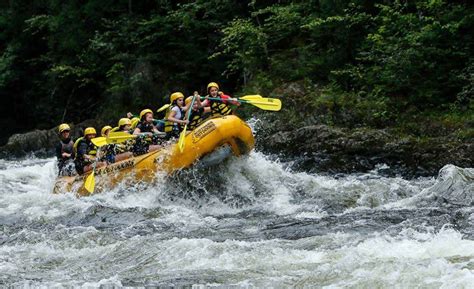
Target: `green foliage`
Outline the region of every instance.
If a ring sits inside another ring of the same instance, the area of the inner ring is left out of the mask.
[[[464,19],[469,16],[460,17],[462,6],[449,5],[441,1],[417,1],[415,5],[402,4],[398,2],[391,5],[377,5],[380,11],[374,20],[377,25],[375,30],[368,34],[358,54],[357,62],[347,71],[356,90],[364,90],[376,95],[380,91],[402,107],[414,104],[422,107],[431,107],[455,101],[457,95],[463,85],[459,75],[469,58],[472,47],[472,35],[466,35],[464,29],[468,23],[473,24],[471,20]]]
[[[50,127],[61,121],[75,122],[96,116],[112,123],[127,111],[138,111],[145,107],[156,108],[168,101],[168,94],[178,90],[190,95],[195,89],[204,94],[208,81],[218,81],[226,92],[269,94],[284,83],[303,81],[307,87],[319,88],[305,96],[304,111],[317,110],[320,115],[315,121],[354,126],[366,125],[380,127],[397,124],[408,110],[413,114],[440,109],[450,114],[472,114],[473,92],[474,6],[468,1],[419,0],[411,1],[354,0],[348,1],[240,1],[226,0],[160,1],[90,0],[81,2],[52,0],[36,1],[17,0],[3,4],[0,13],[0,98],[13,105],[0,108],[6,124],[12,123],[5,133],[36,127]],[[296,115],[296,105],[284,113],[291,119],[303,121],[308,115]]]
[[[234,73],[243,70],[244,77],[248,77],[264,67],[265,62],[265,47],[268,36],[263,32],[261,28],[254,26],[251,20],[236,19],[229,24],[229,26],[223,29],[224,36],[219,45],[223,48],[221,53],[230,55],[232,60],[227,64],[228,73]],[[221,54],[217,53],[212,56],[216,57]]]

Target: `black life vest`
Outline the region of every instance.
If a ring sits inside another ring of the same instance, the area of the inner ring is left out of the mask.
[[[74,154],[75,152],[76,158],[84,159],[83,158],[83,156],[77,154],[78,147],[83,143],[84,143],[88,146],[87,147],[85,154],[95,156],[97,152],[98,147],[94,145],[90,140],[88,143],[84,137],[81,137],[77,139],[73,146]]]
[[[140,129],[140,133],[144,133],[148,132],[152,133],[154,132],[153,129],[154,128],[153,124],[148,123],[144,121],[142,121],[135,127],[139,129]]]
[[[61,154],[64,153],[72,154],[74,150],[74,142],[69,138],[70,139],[62,140],[60,141],[61,147]]]

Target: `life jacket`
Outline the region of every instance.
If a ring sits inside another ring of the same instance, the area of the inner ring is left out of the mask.
[[[222,101],[212,100],[210,100],[210,102],[209,106],[211,109],[211,113],[212,117],[227,115],[232,114],[232,109],[231,109],[229,104]],[[219,91],[219,95],[221,95],[224,93],[220,92]],[[206,97],[211,97],[210,95],[206,95]]]
[[[221,101],[219,101],[211,100],[210,103],[211,113],[213,117],[216,116],[223,116],[232,114],[232,110],[229,105]]]
[[[202,123],[207,117],[203,116],[204,108],[199,108],[199,110],[198,111],[192,110],[190,115],[189,120],[188,126],[187,126],[189,130],[192,130]]]
[[[73,160],[75,156],[73,150],[74,142],[69,138],[65,140],[61,139],[57,147],[58,148],[59,146],[59,153],[57,150],[57,156],[58,160],[57,165],[58,165],[59,173],[61,176],[63,168],[65,167],[67,163]],[[70,157],[63,157],[61,154],[66,153],[70,154]]]
[[[76,140],[73,145],[73,150],[75,155],[77,156],[77,148],[79,144],[80,141],[84,139],[84,137],[80,137],[77,139]]]
[[[136,126],[136,128],[140,129],[140,132],[143,133],[149,132],[153,133],[153,124],[147,123],[143,121]]]
[[[82,158],[82,156],[79,156],[77,153],[78,146],[82,143],[86,143],[88,147],[87,146],[86,154],[95,156],[97,152],[97,146],[96,146],[91,142],[87,143],[84,137],[79,137],[75,142],[73,146],[74,153],[77,159],[78,158]]]
[[[67,141],[66,143],[61,140],[60,142],[61,144],[61,154],[63,153],[67,153],[71,154],[73,151],[73,149],[74,143],[70,138],[68,143]]]
[[[170,133],[169,132],[173,131],[173,127],[176,126],[180,127],[179,124],[169,121],[168,118],[173,107],[176,107],[175,106],[169,107],[166,112],[165,117],[164,132]],[[176,106],[177,107],[179,108],[181,113],[181,117],[182,117],[186,114],[185,113],[180,107]]]

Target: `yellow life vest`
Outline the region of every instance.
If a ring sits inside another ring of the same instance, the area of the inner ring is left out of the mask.
[[[77,148],[80,141],[84,139],[84,137],[80,137],[74,142],[73,149],[74,153],[77,157]]]
[[[212,101],[210,106],[211,108],[211,112],[213,117],[216,116],[223,116],[232,114],[232,110],[229,105],[222,102],[214,101]]]
[[[164,117],[165,122],[164,127],[164,132],[170,132],[172,131],[174,126],[177,125],[179,126],[179,124],[177,124],[168,120],[169,115],[171,111],[174,106],[170,106],[166,111],[165,118]],[[182,116],[185,115],[185,111],[184,113],[180,108]]]

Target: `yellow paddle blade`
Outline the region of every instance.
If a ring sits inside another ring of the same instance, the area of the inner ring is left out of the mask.
[[[165,110],[172,104],[166,104],[164,105],[157,110],[157,112],[160,112]]]
[[[107,144],[107,141],[105,137],[99,137],[91,139],[92,143],[98,147],[99,147],[103,146]]]
[[[131,136],[131,134],[127,132],[121,131],[117,131],[115,132],[110,132],[108,136],[108,138],[123,137]]]
[[[110,144],[114,144],[123,142],[134,138],[138,136],[134,135],[128,134],[129,135],[118,136],[114,136],[107,138],[107,143]]]
[[[179,138],[178,145],[180,152],[183,152],[185,145],[184,146],[185,142],[185,137],[187,128],[187,124],[186,124],[182,132],[181,133]]]
[[[251,104],[264,110],[274,111],[278,111],[281,110],[281,106],[282,106],[281,102],[279,99],[271,98],[262,98],[258,100],[245,100],[242,102]]]
[[[133,135],[129,133],[121,131],[117,132],[110,132],[108,137],[106,139],[107,143],[119,143],[136,137],[136,135]]]
[[[95,184],[95,174],[94,170],[93,170],[86,179],[84,185],[85,189],[90,193],[92,194],[94,192]]]
[[[241,97],[238,99],[247,100],[261,100],[262,98],[262,96],[260,95],[248,95]]]

